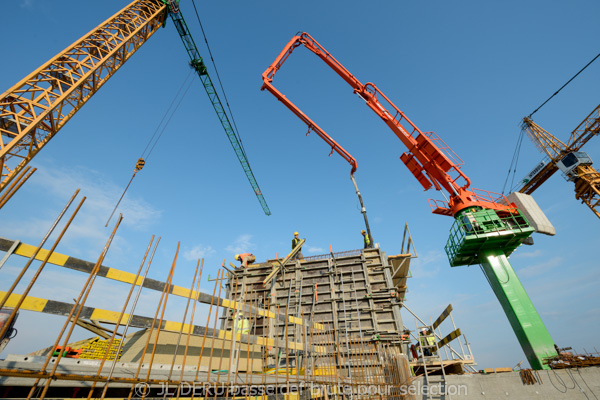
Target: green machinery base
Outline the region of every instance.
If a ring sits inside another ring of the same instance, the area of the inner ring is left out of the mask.
[[[509,321],[530,364],[533,369],[550,369],[544,360],[557,354],[551,337],[507,258],[515,250],[535,231],[518,209],[499,211],[474,207],[459,213],[456,217],[445,249],[451,266],[480,264]]]
[[[544,363],[544,359],[557,355],[554,346],[554,342],[504,253],[502,250],[487,250],[479,254],[479,261],[486,276],[503,309],[532,368],[537,370],[542,369],[549,369],[548,365]]]

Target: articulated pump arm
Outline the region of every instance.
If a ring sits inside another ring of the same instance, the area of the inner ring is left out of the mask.
[[[316,43],[308,34],[304,33],[300,36],[295,36],[286,46],[276,59],[263,74],[263,85],[261,90],[267,89],[271,93],[306,124],[309,129],[313,131],[327,143],[331,146],[332,150],[337,152],[343,158],[352,165],[351,174],[353,176],[357,169],[357,163],[355,158],[351,155],[305,114],[272,85],[271,83],[275,74],[281,67],[285,61],[291,54],[295,48],[303,44],[321,57],[320,53],[309,46],[303,38],[308,37],[312,42]],[[328,53],[323,49],[327,56],[323,58],[327,64],[331,66],[339,74],[351,85],[355,83],[361,84],[351,74]]]
[[[435,134],[422,132],[372,83],[362,84],[309,35],[303,32],[291,40],[263,75],[263,89],[267,89],[322,137],[331,144],[336,143],[272,85],[274,75],[295,48],[303,45],[316,54],[345,80],[366,103],[390,128],[408,149],[401,159],[425,189],[445,190],[450,196],[449,202],[439,207],[436,201],[434,213],[454,216],[455,220],[445,249],[451,266],[480,264],[491,286],[499,300],[516,335],[533,369],[548,369],[545,359],[556,355],[552,339],[510,264],[507,258],[534,230],[528,223],[514,204],[510,204],[503,196],[496,197],[479,195],[469,189],[470,181],[460,170],[461,161]],[[342,147],[332,147],[342,155]]]
[[[385,122],[409,150],[400,157],[426,191],[433,187],[437,190],[444,190],[450,194],[449,203],[437,202],[433,212],[445,215],[453,215],[468,207],[477,206],[487,209],[504,210],[508,208],[489,195],[481,195],[469,190],[470,180],[460,169],[462,162],[445,144],[438,136],[431,132],[424,133],[372,83],[363,84],[342,65],[323,47],[305,32],[292,38],[275,60],[263,74],[263,88],[270,92],[330,145],[335,151],[352,164],[352,175],[356,169],[356,161],[338,144],[296,106],[272,85],[274,76],[296,47],[303,45],[319,57],[353,88],[355,93]],[[391,112],[382,105],[382,100],[391,108]]]

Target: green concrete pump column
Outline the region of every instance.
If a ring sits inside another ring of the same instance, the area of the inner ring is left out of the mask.
[[[486,276],[503,309],[532,368],[537,370],[550,368],[542,361],[548,357],[557,356],[554,346],[554,342],[508,260],[503,250],[486,250],[479,253],[479,260]]]

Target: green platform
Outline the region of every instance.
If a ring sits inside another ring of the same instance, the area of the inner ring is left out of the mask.
[[[457,214],[445,249],[452,267],[481,264],[483,270],[507,317],[532,368],[537,370],[550,368],[543,362],[546,358],[556,356],[553,341],[507,258],[526,239],[535,231],[519,210],[505,211],[498,211],[473,207]]]
[[[486,250],[496,250],[501,249],[507,257],[521,245],[522,241],[530,236],[534,231],[524,216],[517,210],[517,214],[496,212],[495,210],[483,209],[484,210],[468,209],[458,213],[451,229],[449,238],[445,248],[451,267],[480,264],[479,254]]]

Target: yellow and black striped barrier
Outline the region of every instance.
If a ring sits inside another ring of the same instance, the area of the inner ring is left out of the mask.
[[[453,309],[451,304],[449,304],[446,308],[434,322],[433,321],[432,327],[434,330],[449,316]]]
[[[440,348],[446,345],[452,341],[453,340],[459,337],[461,334],[460,328],[458,328],[439,341],[437,345],[439,349]]]
[[[302,325],[302,319],[284,314],[278,314],[262,309],[255,309],[254,306],[238,304],[238,302],[212,296],[206,293],[193,291],[183,287],[175,285],[170,285],[169,294],[186,298],[190,297],[190,291],[192,298],[196,298],[198,302],[205,304],[213,304],[219,306],[236,310],[240,310],[247,313],[283,321],[288,320],[288,323]],[[94,267],[95,263],[53,252],[48,261],[51,264],[70,269],[90,274]],[[97,276],[125,283],[132,284],[136,278],[135,274],[113,268],[104,266],[100,266]],[[149,278],[144,280],[139,276],[135,284],[139,286],[143,282],[143,287],[145,288],[162,292],[167,283]],[[12,253],[17,255],[29,258],[35,253],[36,247],[23,243],[19,243]],[[0,238],[0,251],[8,252],[16,241]],[[43,261],[48,254],[48,250],[41,249],[36,256],[36,260]],[[325,330],[324,325],[317,323],[313,323],[313,328],[320,330]]]
[[[20,308],[21,310],[25,310],[49,314],[68,316],[73,308],[74,304],[67,303],[30,296],[26,296]],[[85,306],[83,305],[79,318],[113,324],[126,324],[129,318],[129,314],[124,314],[120,320],[120,312],[107,310]],[[236,336],[236,341],[247,344],[253,344],[280,348],[292,350],[304,350],[304,344],[296,342],[286,342],[282,340],[271,339],[259,336],[237,333]],[[207,337],[213,337],[217,339],[229,340],[233,339],[232,331],[215,330],[210,328],[193,325],[191,331],[191,335],[202,336],[206,333]],[[179,322],[163,320],[159,329],[174,332],[190,332],[190,324],[183,324]],[[133,315],[129,326],[133,327],[149,329],[152,325],[152,318],[137,315]],[[15,307],[22,296],[19,294],[12,293],[9,297],[4,307],[12,308]],[[326,349],[321,346],[315,346],[315,351],[321,353],[326,353]],[[2,298],[8,293],[0,290],[0,298]]]

